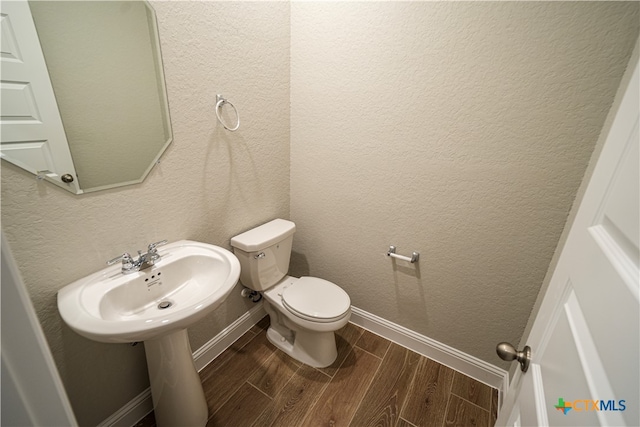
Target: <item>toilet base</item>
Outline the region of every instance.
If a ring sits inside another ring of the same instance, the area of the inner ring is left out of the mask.
[[[334,332],[317,332],[293,331],[293,339],[284,336],[274,328],[270,326],[267,332],[267,338],[272,344],[290,356],[299,361],[310,366],[318,368],[322,368],[330,366],[337,359],[337,351]]]

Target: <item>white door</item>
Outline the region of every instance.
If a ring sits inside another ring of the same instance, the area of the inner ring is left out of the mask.
[[[639,234],[640,210],[639,136],[638,132],[640,93],[640,79],[637,58],[628,66],[635,67],[632,79],[625,92],[562,252],[530,334],[522,343],[532,348],[531,365],[524,375],[518,370],[505,397],[498,425],[640,426],[640,342],[639,294],[640,270]]]
[[[1,305],[2,315],[1,356],[1,409],[0,424],[4,426],[78,426],[45,337],[3,232],[0,237],[1,245],[0,256],[2,291]]]
[[[63,126],[29,6],[26,0],[19,1],[2,1],[0,5],[1,53],[0,57],[1,75],[0,89],[1,97],[0,119],[1,131],[0,156],[5,160],[13,163],[51,182],[77,193],[79,192],[78,182]],[[66,174],[72,176],[74,180],[70,183],[63,182],[61,177]]]

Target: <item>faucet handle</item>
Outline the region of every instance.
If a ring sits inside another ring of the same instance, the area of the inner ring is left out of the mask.
[[[120,261],[122,261],[122,271],[125,272],[132,270],[134,267],[134,261],[130,254],[126,252],[121,255],[111,260],[107,261],[107,265],[112,265]]]
[[[109,265],[112,265],[122,260],[124,264],[125,263],[128,261],[132,261],[131,255],[128,253],[126,252],[121,255],[117,257],[106,262],[108,266]]]
[[[150,259],[154,261],[160,259],[160,255],[157,252],[157,248],[160,246],[167,244],[168,242],[167,240],[163,240],[158,242],[152,243],[148,245],[147,254],[149,255]]]
[[[168,242],[167,240],[163,240],[161,241],[149,244],[148,247],[148,252],[155,252],[156,248],[163,245],[167,244]]]

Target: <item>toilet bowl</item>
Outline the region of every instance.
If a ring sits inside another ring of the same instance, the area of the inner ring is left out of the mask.
[[[349,297],[342,289],[330,282],[317,278],[308,277],[296,278],[287,276],[281,282],[263,293],[265,300],[265,309],[270,317],[271,325],[267,332],[267,336],[270,342],[283,351],[303,363],[316,367],[325,367],[331,365],[337,357],[334,332],[347,324],[351,314]],[[332,296],[337,296],[331,304],[327,304],[329,298],[315,298],[322,292],[328,290]]]
[[[244,286],[262,293],[264,300],[264,307],[270,318],[270,325],[267,334],[269,341],[275,346],[299,361],[314,367],[327,367],[335,361],[337,354],[334,332],[347,324],[351,316],[350,299],[347,293],[337,285],[324,279],[306,276],[298,278],[287,275],[295,226],[291,221],[276,219],[232,238],[231,244],[241,264],[241,281]]]

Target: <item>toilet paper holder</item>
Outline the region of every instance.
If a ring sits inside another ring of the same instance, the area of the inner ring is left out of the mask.
[[[414,263],[418,262],[420,253],[413,251],[411,257],[400,255],[396,253],[396,247],[392,245],[391,244],[387,253],[387,256],[398,259],[410,262],[410,263]]]

